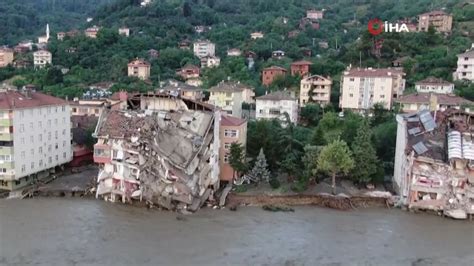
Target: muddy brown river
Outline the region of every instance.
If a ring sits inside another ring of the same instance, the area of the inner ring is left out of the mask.
[[[25,200],[0,200],[0,265],[470,265],[474,265],[474,222],[448,220],[433,215],[413,214],[397,210],[369,209],[346,212],[314,207],[297,207],[293,213],[268,212],[256,207],[241,207],[237,211],[204,209],[181,220],[176,219],[175,213],[132,207],[95,200],[44,198]]]

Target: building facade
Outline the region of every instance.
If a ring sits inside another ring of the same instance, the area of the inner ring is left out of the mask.
[[[325,12],[321,10],[317,10],[311,9],[313,10],[307,10],[306,13],[306,18],[311,19],[317,20],[318,19],[323,19],[324,13]]]
[[[0,48],[0,68],[8,66],[8,65],[13,63],[14,57],[14,52],[12,49],[6,48]]]
[[[250,34],[251,38],[252,39],[254,40],[263,38],[264,36],[265,35],[261,32],[254,32]]]
[[[452,19],[453,21],[452,15],[448,14],[443,11],[433,11],[431,12],[425,13],[418,16],[419,20],[418,21],[418,31],[423,31],[427,32],[430,26],[434,27],[435,30],[439,32],[446,33],[447,33],[451,32],[452,28]]]
[[[198,41],[193,44],[193,49],[194,55],[198,57],[198,58],[202,58],[208,56],[215,56],[215,44],[209,41],[210,40],[206,40],[204,41]]]
[[[302,76],[302,77],[308,74],[310,74],[310,67],[312,64],[313,63],[305,60],[303,60],[301,61],[293,62],[290,67],[291,71],[291,75],[295,76],[296,75]]]
[[[415,112],[425,110],[444,111],[448,109],[464,110],[469,112],[471,107],[473,103],[470,101],[461,97],[451,94],[424,93],[415,93],[401,96],[394,101],[399,104],[402,112]]]
[[[209,103],[222,109],[227,114],[238,118],[242,118],[242,103],[254,103],[254,99],[253,99],[255,95],[254,90],[252,87],[239,83],[241,82],[225,81],[221,81],[219,84],[209,89],[210,93],[209,99]]]
[[[473,43],[473,47],[469,50],[464,53],[458,55],[457,66],[457,68],[453,75],[455,80],[467,80],[473,83],[474,79],[474,45]]]
[[[130,33],[130,29],[126,27],[122,27],[124,28],[119,28],[118,31],[119,35],[126,36],[124,37],[129,37]]]
[[[84,32],[85,36],[91,38],[97,38],[98,32],[100,31],[100,27],[99,27],[95,25],[93,27],[87,28]]]
[[[332,79],[328,78],[318,75],[312,75],[301,80],[300,85],[299,101],[300,107],[304,107],[308,103],[310,102],[322,105],[326,105],[330,103],[331,92],[332,86]]]
[[[135,59],[128,64],[128,76],[133,77],[137,77],[143,80],[148,80],[150,76],[151,64],[141,59]]]
[[[230,147],[232,143],[240,144],[245,149],[247,137],[247,120],[223,114],[221,118],[219,134],[220,134],[219,162],[220,168],[220,180],[225,181],[232,182],[235,178],[233,169],[229,162],[230,151]]]
[[[286,69],[278,66],[273,66],[265,68],[262,71],[262,84],[269,87],[276,77],[286,75],[287,71]]]
[[[294,97],[289,92],[285,91],[276,91],[256,98],[256,119],[279,119],[285,121],[284,113],[288,113],[290,120],[290,122],[296,124],[298,119],[298,100]]]
[[[454,91],[454,84],[445,80],[433,77],[429,77],[425,79],[417,82],[415,82],[415,88],[417,92],[424,93],[452,94]]]
[[[49,51],[45,50],[39,50],[33,53],[34,63],[34,67],[37,68],[42,68],[48,65],[51,65],[52,63],[52,55]]]
[[[72,159],[71,136],[71,110],[68,102],[64,100],[37,92],[29,91],[5,91],[0,93],[0,189],[9,190],[15,190],[26,186],[39,179],[49,176],[55,167],[66,164]]]
[[[204,68],[209,68],[218,67],[220,64],[220,58],[215,56],[205,56],[200,59],[201,63],[201,67]]]
[[[404,74],[401,70],[388,68],[382,69],[371,69],[373,68],[361,69],[358,68],[345,71],[341,79],[341,85],[340,108],[345,109],[359,111],[370,110],[374,104],[378,103],[383,105],[385,109],[391,109],[393,104],[393,100],[402,95],[405,88],[405,83]]]

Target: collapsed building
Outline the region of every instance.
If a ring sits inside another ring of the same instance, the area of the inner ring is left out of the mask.
[[[439,212],[451,217],[459,219],[464,219],[474,214],[474,149],[473,134],[474,126],[473,115],[460,110],[449,109],[443,112],[432,112],[425,110],[412,114],[401,114],[396,117],[398,123],[394,173],[394,186],[400,196],[401,204],[413,210],[429,210]]]
[[[212,106],[192,100],[155,93],[147,94],[134,94],[126,100],[131,110],[104,110],[100,117],[94,135],[99,140],[94,147],[94,161],[100,165],[96,195],[110,201],[117,201],[128,202],[135,200],[145,201],[172,210],[178,209],[182,210],[195,211],[201,207],[207,199],[214,197],[214,193],[219,187],[219,135],[220,111]]]

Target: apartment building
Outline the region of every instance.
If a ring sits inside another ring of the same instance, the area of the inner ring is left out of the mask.
[[[97,38],[98,32],[100,31],[100,27],[99,27],[95,25],[91,27],[86,29],[84,32],[85,36],[91,38]]]
[[[403,112],[415,112],[425,110],[429,110],[444,111],[448,109],[456,109],[458,110],[462,109],[466,111],[470,110],[469,106],[472,106],[473,103],[470,101],[461,97],[452,94],[426,93],[414,93],[412,94],[404,95],[395,100],[396,103],[400,104],[401,110]]]
[[[297,123],[298,115],[298,101],[290,92],[286,91],[276,91],[256,98],[256,119],[279,119],[285,121],[284,112],[288,113],[291,122],[295,124]]]
[[[313,75],[302,79],[300,83],[300,95],[299,99],[300,107],[304,107],[308,103],[310,102],[322,105],[326,105],[330,103],[330,99],[332,86],[333,83],[331,78],[327,78],[319,75]]]
[[[200,59],[202,69],[203,68],[210,68],[217,67],[220,65],[220,61],[221,61],[219,57],[213,56],[205,56]]]
[[[452,83],[439,78],[431,77],[429,77],[425,79],[420,81],[415,82],[415,88],[417,92],[424,93],[452,94],[454,91],[454,84]]]
[[[242,118],[242,103],[255,103],[253,98],[255,95],[254,90],[252,87],[239,83],[241,82],[225,81],[221,81],[219,84],[209,89],[210,95],[208,103],[220,108],[228,114],[238,118]]]
[[[121,27],[123,28],[119,28],[118,31],[119,35],[126,36],[124,37],[129,37],[130,35],[130,29],[126,27]]]
[[[34,63],[34,67],[37,68],[43,68],[48,65],[51,65],[52,63],[52,55],[49,51],[45,50],[39,50],[33,53]]]
[[[344,72],[341,81],[341,86],[340,107],[343,109],[358,111],[370,110],[376,103],[382,104],[386,109],[391,109],[393,104],[393,99],[395,99],[402,95],[405,88],[405,81],[404,77],[405,73],[398,69],[384,68],[375,69],[371,68],[362,69],[358,68],[354,68]]]
[[[322,10],[317,10],[311,9],[306,11],[306,18],[315,20],[319,19],[323,19],[324,13],[324,11]]]
[[[215,44],[209,41],[209,40],[206,40],[202,41],[198,41],[193,44],[193,49],[194,55],[200,58],[202,58],[208,56],[215,56]]]
[[[240,49],[236,48],[232,48],[232,49],[227,50],[227,56],[231,57],[235,57],[240,56],[242,55],[242,51]]]
[[[447,12],[441,11],[433,11],[431,12],[423,13],[418,16],[418,31],[428,31],[428,30],[430,26],[434,27],[435,30],[442,33],[447,33],[451,32],[452,28],[452,19],[453,21],[452,15],[445,13]]]
[[[277,66],[273,66],[265,68],[262,71],[262,84],[266,86],[269,86],[278,76],[282,76],[286,75],[287,71],[285,68]]]
[[[298,61],[291,63],[290,68],[292,77],[293,76],[298,75],[303,77],[304,76],[310,73],[310,67],[312,64],[312,62],[304,60],[300,60],[302,61]]]
[[[455,80],[467,80],[473,82],[474,80],[474,44],[473,44],[471,49],[466,51],[465,53],[458,54],[457,67],[456,71],[453,74]]]
[[[9,190],[15,190],[31,184],[35,180],[45,178],[53,172],[55,167],[66,164],[72,159],[71,136],[70,107],[67,101],[37,92],[27,90],[21,91],[0,91],[0,189]]]
[[[230,147],[232,143],[241,144],[245,149],[247,138],[247,120],[223,114],[221,117],[219,134],[220,134],[219,162],[220,168],[220,180],[225,181],[232,182],[235,178],[233,169],[229,162],[230,151]]]
[[[150,75],[151,66],[150,63],[146,62],[145,60],[139,59],[135,59],[128,64],[128,76],[133,77],[137,77],[143,80],[145,80],[149,79]]]
[[[250,35],[252,40],[260,39],[264,37],[264,34],[261,32],[252,32]]]
[[[0,48],[0,68],[2,68],[8,66],[8,65],[13,63],[14,57],[14,52],[12,49],[8,48]]]
[[[197,211],[219,188],[219,158],[218,154],[220,143],[219,132],[221,115],[219,110],[205,104],[187,99],[181,99],[160,93],[151,94],[147,93],[135,95],[129,99],[137,108],[128,111],[112,110],[106,110],[101,115],[94,134],[99,140],[94,147],[94,161],[99,164],[99,173],[97,179],[97,189],[96,196],[106,200],[128,202],[135,200],[146,201],[171,210],[178,210]]]

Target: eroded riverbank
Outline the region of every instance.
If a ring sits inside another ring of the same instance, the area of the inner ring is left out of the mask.
[[[468,222],[434,218],[428,215],[417,215],[396,210],[378,209],[362,209],[355,211],[341,211],[312,207],[297,207],[292,213],[268,212],[252,207],[241,208],[237,211],[204,209],[181,220],[176,220],[176,213],[150,210],[88,199],[41,198],[32,200],[0,200],[0,265],[7,265],[178,265],[373,265],[471,265],[474,260],[472,249],[474,242],[474,225]]]

